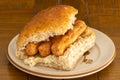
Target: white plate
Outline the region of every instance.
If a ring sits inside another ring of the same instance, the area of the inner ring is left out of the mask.
[[[92,64],[78,63],[74,70],[70,71],[63,71],[50,68],[37,66],[35,67],[29,67],[29,66],[24,64],[22,60],[18,59],[15,55],[16,43],[16,41],[18,37],[18,35],[13,38],[10,43],[9,43],[7,56],[10,62],[17,68],[25,72],[36,76],[49,78],[62,79],[74,78],[81,77],[85,76],[90,75],[99,71],[103,69],[109,65],[113,60],[114,59],[116,54],[115,53],[115,47],[113,41],[103,33],[95,29],[94,29],[96,33],[97,38],[96,39],[96,44],[91,50],[90,48],[90,53],[87,57],[90,59],[93,59],[93,63]]]

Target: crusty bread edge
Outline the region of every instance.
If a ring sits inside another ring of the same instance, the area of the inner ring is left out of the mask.
[[[42,41],[47,40],[50,38],[48,37],[52,37],[56,35],[64,35],[64,33],[66,33],[69,29],[73,28],[73,25],[72,25],[76,19],[75,15],[78,13],[78,10],[71,6],[65,5],[58,5],[51,7],[41,11],[36,14],[25,26],[21,31],[19,36],[17,42],[16,41],[18,51],[21,50],[23,50],[28,43],[29,42],[31,41],[32,43],[33,41],[37,43],[38,42]]]

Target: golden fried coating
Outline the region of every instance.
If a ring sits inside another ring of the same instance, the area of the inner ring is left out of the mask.
[[[51,37],[50,40],[52,44],[57,41],[61,39],[60,38],[63,36],[59,35],[57,36]]]
[[[51,49],[53,54],[57,56],[59,56],[63,55],[64,52],[67,47],[69,47],[69,45],[71,45],[80,35],[81,34],[84,32],[87,27],[85,23],[83,21],[79,20],[77,20],[74,25],[74,28],[70,30],[64,35],[59,38],[59,40],[55,40],[55,41],[52,45]]]
[[[43,57],[45,57],[49,55],[51,51],[50,48],[51,50],[50,46],[51,48],[51,42],[49,41],[44,41],[46,42],[41,42],[38,48],[39,54]]]
[[[35,55],[39,50],[39,54],[43,57],[44,57],[48,56],[51,52],[55,55],[58,56],[64,55],[63,54],[66,48],[70,46],[80,35],[84,32],[87,27],[85,23],[83,21],[79,20],[77,20],[73,26],[74,26],[74,28],[67,31],[68,32],[64,35],[56,36],[50,38],[50,41],[46,41],[39,43],[41,44],[37,43],[36,44],[32,42],[27,45],[26,48],[26,54],[29,55]]]
[[[31,42],[27,44],[25,51],[27,55],[31,56],[37,54],[38,50],[38,44],[36,43]]]

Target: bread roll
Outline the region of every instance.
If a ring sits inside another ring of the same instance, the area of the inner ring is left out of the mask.
[[[81,57],[83,56],[84,52],[88,51],[90,48],[94,46],[95,42],[95,36],[96,38],[94,31],[90,28],[89,27],[81,34],[77,40],[73,43],[65,50],[63,55],[59,56],[54,56],[56,55],[51,54],[46,57],[41,57],[40,55],[36,55],[30,56],[25,54],[26,45],[31,42],[38,43],[42,42],[43,41],[49,41],[50,38],[56,36],[65,35],[65,34],[68,30],[73,29],[73,25],[76,19],[75,15],[78,13],[78,10],[71,6],[65,5],[56,5],[58,6],[54,6],[41,11],[32,18],[25,26],[21,31],[18,38],[16,43],[17,47],[16,52],[16,56],[21,59],[23,59],[24,63],[30,65],[28,66],[33,66],[37,65],[42,66],[47,66],[53,68],[64,70],[72,70],[75,66]]]
[[[95,35],[94,31],[90,28],[88,27],[84,33],[84,34],[81,35],[76,41],[77,42],[75,42],[68,48],[67,49],[64,54],[64,55],[57,57],[54,55],[50,55],[44,58],[38,57],[40,56],[32,57],[34,56],[25,59],[24,62],[24,63],[29,65],[30,66],[40,65],[41,66],[45,66],[57,69],[64,70],[73,70],[75,67],[80,58],[82,58],[84,53],[94,46],[95,42],[96,35]]]

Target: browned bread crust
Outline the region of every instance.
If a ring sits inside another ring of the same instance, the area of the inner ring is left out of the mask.
[[[49,38],[58,35],[64,35],[68,30],[73,28],[74,21],[76,20],[75,16],[78,12],[79,11],[71,6],[65,5],[56,5],[58,6],[51,7],[41,11],[35,16],[33,17],[31,21],[26,24],[26,25],[22,30],[19,35],[17,42],[16,56],[21,59],[23,59],[25,64],[27,64],[31,66],[35,66],[35,65],[39,64],[42,66],[46,66],[58,69],[65,70],[72,70],[75,66],[76,65],[78,60],[83,56],[84,52],[88,51],[91,47],[93,47],[95,43],[95,39],[96,37],[94,32],[91,28],[87,27],[83,33],[79,36],[75,42],[74,42],[65,50],[63,55],[58,57],[54,55],[51,54],[45,57],[44,58],[38,55],[32,56],[25,55],[25,50],[27,46],[26,45],[31,42],[38,43],[42,41],[49,40]],[[81,24],[83,26],[82,24],[85,24],[82,20]]]
[[[27,23],[25,27],[24,27],[20,33],[19,37],[17,41],[17,44],[18,48],[22,48],[24,44],[25,45],[28,44],[26,43],[30,41],[34,41],[38,42],[39,41],[34,38],[30,38],[33,37],[33,36],[35,37],[39,37],[37,36],[43,37],[43,36],[40,35],[45,34],[44,35],[44,38],[38,40],[41,41],[47,39],[51,36],[64,34],[68,29],[72,28],[72,23],[74,23],[75,19],[72,18],[76,18],[74,16],[79,12],[76,9],[70,6],[66,5],[56,5],[58,6],[51,7],[47,9],[40,11],[37,15],[33,17],[31,21]],[[38,35],[35,34],[40,34]],[[33,35],[37,35],[35,36]]]

